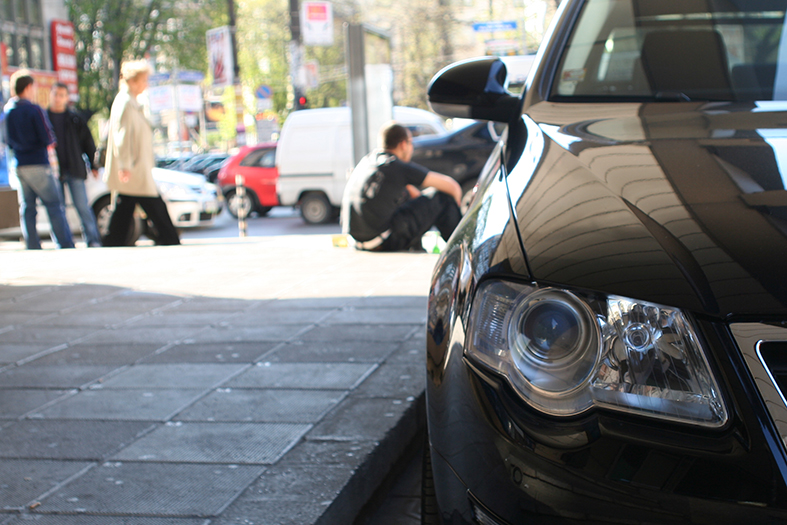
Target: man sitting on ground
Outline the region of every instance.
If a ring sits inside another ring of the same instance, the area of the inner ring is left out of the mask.
[[[344,230],[355,239],[357,249],[373,251],[422,251],[421,238],[433,225],[438,229],[443,239],[448,240],[461,218],[459,205],[461,198],[461,187],[455,180],[411,162],[413,150],[412,135],[408,129],[396,123],[390,123],[381,129],[381,139],[384,149],[372,152],[363,158],[353,172],[348,183],[343,201],[342,220]],[[431,195],[422,194],[418,188],[433,188],[438,191]]]

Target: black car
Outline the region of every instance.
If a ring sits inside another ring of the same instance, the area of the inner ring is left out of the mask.
[[[423,523],[504,525],[509,524],[649,523],[768,524],[787,523],[787,174],[787,39],[784,0],[563,0],[520,98],[505,91],[505,65],[492,57],[454,64],[438,74],[429,87],[430,105],[439,114],[506,122],[508,126],[480,177],[476,198],[443,252],[435,270],[428,302],[426,391],[429,444],[426,448],[423,491]]]
[[[463,208],[466,209],[473,194],[473,190],[481,171],[505,128],[505,124],[488,121],[476,121],[448,133],[415,137],[413,140],[414,152],[411,160],[433,171],[453,177],[462,186],[463,194]]]

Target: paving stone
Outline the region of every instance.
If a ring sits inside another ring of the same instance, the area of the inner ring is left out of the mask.
[[[7,458],[90,460],[100,461],[134,441],[140,433],[151,427],[151,423],[143,422],[68,421],[48,420],[22,420],[0,430],[0,457]]]
[[[266,325],[307,325],[316,323],[330,315],[333,310],[309,308],[298,309],[284,308],[280,309],[266,308],[258,308],[238,316],[225,320],[226,324],[231,327],[252,327]]]
[[[94,334],[87,338],[82,342],[90,344],[105,344],[109,343],[130,344],[135,344],[156,343],[162,346],[166,343],[179,341],[193,337],[202,329],[199,327],[180,327],[176,328],[168,327],[149,328],[144,330],[127,326],[121,327],[123,328],[103,330]]]
[[[82,387],[106,375],[118,367],[111,365],[77,365],[66,367],[54,365],[38,365],[34,363],[8,369],[0,373],[0,388],[16,388],[20,387],[61,389]]]
[[[267,310],[281,310],[285,309],[294,310],[309,308],[323,309],[330,310],[344,307],[353,298],[349,297],[336,297],[324,296],[322,297],[296,298],[280,299],[264,303],[259,309],[262,311]]]
[[[359,363],[275,363],[266,361],[260,363],[227,383],[226,386],[232,388],[289,388],[350,390],[374,369],[374,365]]]
[[[135,317],[140,314],[122,310],[112,309],[107,309],[105,304],[101,303],[102,309],[87,312],[80,309],[69,309],[65,313],[58,315],[51,315],[42,320],[28,322],[25,326],[29,328],[40,325],[47,326],[58,326],[62,327],[79,326],[86,326],[98,328],[121,324]]]
[[[185,343],[172,346],[160,353],[152,354],[143,360],[146,363],[252,363],[276,346],[276,342],[226,343],[217,343],[204,344]]]
[[[78,340],[97,332],[98,328],[89,326],[85,327],[37,327],[22,327],[2,333],[3,344],[24,343],[47,343],[51,346],[58,344],[66,343]]]
[[[88,344],[80,343],[42,357],[35,360],[34,365],[53,365],[62,366],[85,365],[115,365],[119,366],[132,364],[146,356],[153,354],[161,346],[157,344]]]
[[[421,346],[421,342],[414,342],[405,342],[398,349],[387,356],[386,363],[397,364],[402,364],[419,363],[423,366],[426,352],[426,345],[424,341]]]
[[[318,421],[343,398],[344,392],[320,390],[309,391],[299,390],[249,390],[228,388],[217,390],[178,415],[177,419],[183,421],[215,421],[258,422],[313,423]]]
[[[239,299],[202,297],[185,298],[183,303],[176,307],[178,312],[200,312],[200,311],[225,313],[230,312],[242,312],[264,303],[266,301],[260,301]]]
[[[160,388],[164,389],[177,388],[194,389],[201,388],[210,389],[219,385],[248,365],[240,364],[197,364],[184,363],[180,364],[137,364],[102,382],[102,388],[109,389],[143,389]]]
[[[31,296],[54,290],[57,287],[48,285],[44,286],[18,286],[0,285],[0,302],[19,302],[25,298]]]
[[[303,330],[307,329],[311,325],[307,322],[300,325],[278,325],[250,327],[211,327],[194,334],[190,337],[188,342],[201,343],[211,343],[218,342],[222,343],[239,342],[279,342],[288,340]]]
[[[228,317],[228,313],[220,313],[203,311],[195,312],[190,312],[182,311],[178,308],[173,308],[146,314],[136,319],[128,325],[133,328],[152,327],[164,327],[197,326],[202,327],[214,325],[218,325],[221,321]]]
[[[303,341],[329,341],[333,342],[348,341],[379,342],[390,342],[401,341],[418,328],[419,324],[338,324],[340,325],[317,326],[298,338]]]
[[[324,512],[328,505],[328,501],[316,502],[307,500],[301,501],[277,501],[273,500],[257,501],[245,501],[242,496],[217,518],[211,520],[211,525],[300,525],[316,523]]]
[[[8,459],[0,462],[0,509],[10,509],[23,507],[91,464],[83,462],[59,461],[22,460]]]
[[[366,297],[357,297],[352,299],[347,306],[358,308],[391,308],[396,309],[400,308],[417,309],[421,309],[426,313],[427,305],[427,298],[423,296],[370,296]]]
[[[165,424],[118,453],[113,459],[120,460],[163,462],[226,463],[248,464],[272,464],[279,460],[312,426],[304,424],[263,423],[186,423],[178,422]]]
[[[347,397],[343,403],[332,412],[331,417],[324,420],[316,425],[314,429],[308,433],[307,438],[323,440],[382,440],[391,426],[400,420],[403,414],[409,407],[411,401],[399,399],[379,398]]]
[[[163,517],[210,517],[218,514],[235,499],[237,495],[263,472],[264,467],[237,465],[165,464],[105,462],[72,481],[43,500],[41,505],[35,509],[36,513],[66,512],[73,513],[143,515]]]
[[[205,394],[205,390],[137,390],[102,389],[98,390],[87,390],[30,416],[49,419],[128,420],[165,421]]]
[[[373,441],[347,440],[338,441],[334,440],[315,440],[308,439],[300,441],[277,465],[327,465],[348,467],[354,469],[358,467],[375,448],[379,444]]]
[[[333,313],[323,321],[323,324],[374,324],[378,325],[383,324],[395,324],[399,325],[403,323],[418,324],[426,323],[426,308],[378,308],[359,306],[361,307],[346,307]]]
[[[35,324],[56,316],[48,312],[39,314],[31,312],[13,311],[5,312],[0,307],[0,328],[11,326],[18,326]]]
[[[390,343],[355,341],[337,342],[326,340],[308,342],[298,341],[289,343],[278,348],[269,354],[264,356],[264,361],[294,363],[307,362],[340,363],[344,362],[375,363],[383,361],[385,357],[398,348],[399,344],[394,342]]]
[[[0,391],[0,419],[7,418],[16,418],[39,408],[48,403],[72,393],[74,391],[62,390],[24,389],[5,389]]]
[[[7,363],[14,363],[32,357],[45,351],[63,345],[56,343],[10,343],[2,342],[0,345],[0,362]],[[0,334],[1,339],[5,334]]]
[[[209,521],[202,518],[158,518],[136,517],[114,516],[98,516],[80,515],[76,516],[60,515],[45,515],[27,514],[12,519],[1,525],[209,525]]]
[[[422,362],[414,362],[409,364],[396,364],[386,363],[382,365],[354,391],[353,395],[372,397],[398,397],[417,396],[424,391],[426,383],[426,370]]]

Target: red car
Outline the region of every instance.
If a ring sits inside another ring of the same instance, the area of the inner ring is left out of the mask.
[[[259,216],[264,216],[275,206],[279,205],[276,189],[276,183],[279,176],[275,163],[276,143],[272,142],[242,147],[238,153],[227,160],[221,168],[218,174],[217,181],[223,192],[227,202],[227,209],[236,218],[241,205],[248,215],[255,211]],[[236,195],[236,175],[243,175],[246,189],[246,196],[242,199]]]

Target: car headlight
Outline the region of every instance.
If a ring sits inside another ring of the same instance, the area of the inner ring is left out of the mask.
[[[159,192],[162,197],[170,201],[183,200],[194,200],[194,195],[188,187],[168,182],[157,182],[157,187]]]
[[[554,416],[569,416],[579,414],[595,406],[710,427],[718,427],[726,423],[728,416],[720,391],[698,339],[687,317],[678,309],[616,296],[595,295],[555,288],[544,288],[499,281],[486,281],[478,290],[471,310],[466,349],[467,355],[503,376],[532,407]]]

